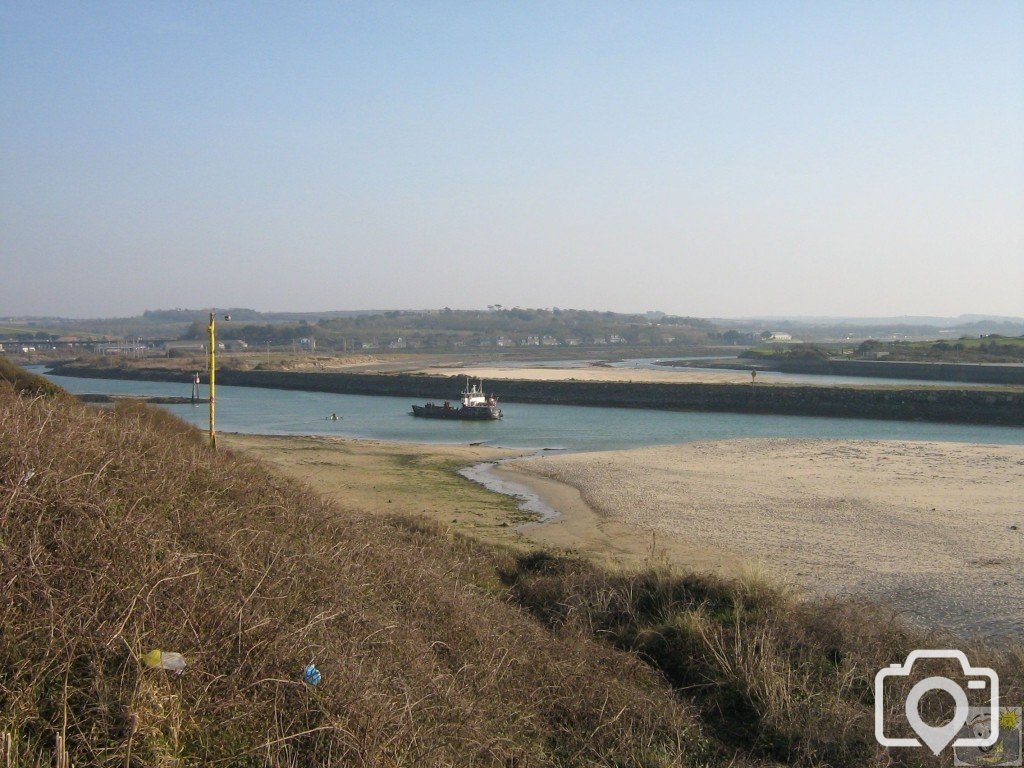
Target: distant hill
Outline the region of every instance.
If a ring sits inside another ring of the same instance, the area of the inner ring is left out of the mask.
[[[309,312],[262,312],[245,307],[217,308],[217,314],[230,314],[233,322],[221,326],[222,338],[238,338],[251,343],[286,343],[314,337],[320,347],[344,346],[350,349],[370,345],[441,349],[463,346],[498,346],[498,339],[505,336],[507,346],[542,345],[546,335],[551,346],[597,346],[617,343],[646,346],[755,343],[762,332],[783,331],[802,341],[910,340],[944,339],[956,336],[998,334],[1006,336],[1024,335],[1024,318],[976,314],[953,317],[913,316],[875,317],[845,317],[771,316],[708,319],[651,312],[641,314],[557,308],[539,309],[495,305],[485,310],[422,309],[414,310],[333,310]],[[135,317],[82,319],[47,317],[0,318],[0,337],[14,339],[43,339],[63,336],[160,339],[197,338],[206,326],[209,309],[150,309]]]
[[[976,336],[994,334],[1013,336],[1024,334],[1024,318],[1018,317],[971,314],[954,317],[913,316],[876,317],[831,317],[775,316],[726,319],[716,318],[712,320],[715,326],[750,333],[769,331],[786,332],[803,341],[832,341],[853,340],[860,341],[871,338],[886,340],[901,339],[940,339],[966,335]]]

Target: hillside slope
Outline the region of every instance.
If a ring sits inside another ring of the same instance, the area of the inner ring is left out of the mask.
[[[241,456],[211,453],[192,429],[159,411],[133,406],[102,411],[54,397],[17,395],[9,384],[0,383],[0,732],[10,733],[20,764],[48,764],[60,736],[76,765],[418,765],[669,765],[697,761],[704,748],[693,717],[649,667],[596,641],[560,636],[505,601],[490,556],[466,541],[336,508]],[[140,655],[154,648],[183,653],[189,666],[181,677],[139,664]],[[314,661],[324,678],[316,688],[302,682],[303,667]]]

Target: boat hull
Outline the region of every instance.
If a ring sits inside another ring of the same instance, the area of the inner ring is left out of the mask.
[[[412,414],[417,417],[453,420],[471,420],[475,421],[486,420],[496,420],[502,418],[501,410],[496,406],[464,406],[455,408],[440,406],[429,403],[425,405],[412,405]]]

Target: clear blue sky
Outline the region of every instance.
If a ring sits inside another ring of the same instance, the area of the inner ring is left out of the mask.
[[[358,3],[0,2],[0,313],[107,317],[161,307],[245,306],[274,310],[510,305],[665,311],[707,316],[770,314],[1024,314],[1024,2],[984,2]]]

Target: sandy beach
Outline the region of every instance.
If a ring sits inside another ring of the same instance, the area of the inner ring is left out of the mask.
[[[578,454],[514,461],[509,468],[574,487],[600,529],[631,532],[635,541],[632,554],[638,557],[655,536],[658,550],[679,567],[730,571],[746,565],[764,569],[770,576],[813,594],[867,596],[929,626],[985,636],[1024,635],[1024,447],[912,442],[744,439],[625,451]],[[565,527],[581,516],[568,505]],[[631,541],[611,537],[628,550]]]
[[[752,568],[807,595],[868,597],[925,626],[988,637],[1024,634],[1024,447],[915,442],[782,439],[740,439],[631,450],[523,458],[520,452],[464,445],[425,445],[315,437],[224,435],[225,446],[251,452],[352,510],[420,515],[487,540],[518,548],[542,546],[578,552],[607,566],[633,568],[664,561],[683,571],[706,571],[729,577]],[[494,493],[456,474],[461,467],[503,460],[494,475],[531,489],[559,514],[552,522],[537,522],[517,509],[514,499]]]
[[[702,371],[683,368],[669,368],[658,370],[596,366],[582,367],[513,367],[468,365],[463,367],[434,366],[418,369],[419,373],[447,376],[467,376],[489,380],[516,379],[534,381],[640,382],[645,383],[734,383],[749,384],[751,380],[750,374],[744,371]]]

